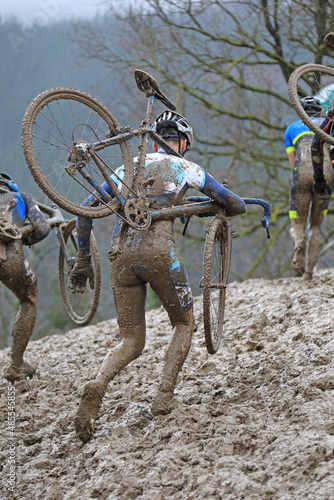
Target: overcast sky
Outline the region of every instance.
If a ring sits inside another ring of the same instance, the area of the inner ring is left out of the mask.
[[[91,17],[98,13],[102,13],[106,10],[101,0],[0,0],[0,13],[2,20],[6,20],[11,14],[15,15],[21,21],[25,23],[41,24],[45,25],[46,21],[55,21],[63,18],[76,17]]]

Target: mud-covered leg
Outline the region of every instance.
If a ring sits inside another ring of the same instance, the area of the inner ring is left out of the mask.
[[[293,241],[294,245],[292,264],[295,278],[303,275],[305,270],[306,238],[305,231],[307,219],[312,197],[313,174],[310,159],[310,150],[309,135],[300,141],[301,155],[296,156],[291,173],[290,199],[289,202],[289,214],[291,226],[290,232],[290,236]]]
[[[157,394],[153,401],[151,410],[154,415],[169,413],[173,409],[174,403],[174,390],[176,386],[178,374],[181,370],[190,349],[194,328],[193,299],[188,277],[184,265],[179,256],[174,242],[170,244],[170,248],[167,247],[168,253],[165,257],[166,268],[167,274],[165,279],[155,279],[150,283],[153,289],[159,298],[163,306],[167,312],[173,328],[173,332],[171,340],[167,348],[164,360],[164,367],[162,376]]]
[[[85,443],[94,435],[95,423],[108,383],[126,366],[140,355],[145,345],[145,308],[146,286],[142,283],[141,285],[114,289],[114,294],[117,312],[117,316],[122,340],[116,347],[108,352],[104,360],[101,368],[95,380],[86,384],[75,419],[75,427],[77,436]]]
[[[173,393],[177,382],[177,377],[185,361],[190,349],[194,327],[193,320],[188,325],[178,324],[174,327],[172,338],[165,355],[163,375],[160,384],[157,395],[154,399],[151,410],[153,415],[166,414],[170,412],[173,409],[174,403]]]
[[[305,269],[305,256],[306,252],[305,229],[305,222],[300,223],[294,220],[294,225],[290,229],[290,236],[294,243],[294,250],[293,254],[292,265],[294,272],[295,277],[303,276]]]
[[[19,242],[8,245],[6,261],[1,266],[1,281],[13,292],[20,302],[20,306],[12,332],[13,341],[11,352],[11,364],[6,370],[4,375],[6,379],[12,382],[28,377],[32,377],[36,371],[36,367],[24,360],[23,356],[34,328],[36,320],[37,284],[35,275],[23,253],[21,242]]]
[[[313,198],[310,217],[310,223],[308,241],[307,247],[306,264],[306,268],[304,278],[306,280],[312,279],[313,275],[313,271],[317,261],[320,249],[321,241],[321,225],[328,208],[330,200],[330,197],[326,195],[322,196],[316,193],[315,193]]]
[[[311,280],[313,276],[313,271],[317,261],[321,243],[321,229],[319,225],[311,226],[309,230],[308,243],[307,248],[306,261],[306,265],[304,277],[305,280]]]
[[[306,280],[312,279],[313,275],[313,271],[317,261],[320,249],[321,241],[321,225],[325,215],[327,212],[330,201],[330,192],[325,190],[320,192],[316,189],[314,189],[310,216],[310,222],[306,261],[306,268],[304,278]],[[312,160],[315,178],[315,179],[324,178],[331,187],[333,184],[333,167],[330,158],[328,147],[323,144],[321,152],[321,140],[315,135],[312,144]],[[321,155],[323,151],[324,156]]]

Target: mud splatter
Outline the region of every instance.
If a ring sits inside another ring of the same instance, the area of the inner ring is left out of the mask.
[[[195,298],[195,317],[198,328],[188,357],[180,376],[176,391],[176,408],[167,416],[153,417],[150,407],[157,390],[163,362],[164,351],[171,334],[168,318],[162,309],[147,313],[147,343],[142,356],[129,365],[109,386],[97,421],[94,439],[83,446],[75,437],[73,421],[84,384],[95,376],[108,349],[119,342],[115,320],[69,331],[65,335],[49,337],[28,344],[27,358],[40,366],[36,378],[16,383],[16,409],[17,475],[16,498],[25,499],[139,499],[143,500],[184,499],[330,499],[334,498],[334,327],[333,322],[334,270],[316,273],[315,279],[306,283],[303,279],[253,280],[228,286],[225,328],[223,342],[217,354],[209,357],[205,349],[200,298]],[[3,465],[0,498],[11,498],[4,482],[8,468],[8,436],[4,430],[0,435],[0,456]],[[7,412],[7,381],[1,379],[1,420],[6,428]],[[0,352],[0,370],[9,362],[9,349]]]

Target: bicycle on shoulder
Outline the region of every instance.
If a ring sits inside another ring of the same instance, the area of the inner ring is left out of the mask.
[[[156,99],[173,111],[177,108],[161,91],[155,79],[145,71],[135,70],[134,75],[138,89],[145,94],[147,101],[145,117],[137,127],[122,127],[108,109],[93,97],[76,89],[64,88],[50,89],[37,96],[28,107],[23,120],[22,133],[23,149],[28,166],[35,180],[47,196],[63,209],[75,215],[94,219],[108,216],[115,213],[127,224],[141,231],[147,229],[153,220],[167,219],[172,220],[178,217],[195,215],[214,216],[207,233],[204,253],[202,286],[203,290],[203,311],[205,335],[208,352],[214,354],[220,345],[224,317],[225,299],[231,256],[231,234],[228,218],[223,207],[206,197],[195,200],[188,199],[182,206],[170,207],[154,211],[149,206],[146,195],[149,181],[144,179],[145,160],[149,137],[168,153],[183,157],[151,128],[152,107]],[[262,224],[269,232],[270,206],[262,200],[244,199],[246,203],[260,204],[265,209]],[[135,163],[129,143],[132,138],[140,138],[139,153]],[[88,196],[92,197],[92,203],[81,204]],[[122,173],[118,175],[117,168],[123,164]],[[108,191],[103,187],[108,185]]]

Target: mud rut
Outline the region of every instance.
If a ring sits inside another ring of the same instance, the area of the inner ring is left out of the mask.
[[[137,499],[146,500],[183,499],[334,499],[334,338],[333,334],[334,270],[318,273],[313,281],[305,283],[302,279],[252,280],[228,286],[224,341],[217,354],[209,356],[205,350],[200,297],[195,301],[198,330],[177,387],[178,406],[169,416],[154,418],[150,412],[150,403],[157,388],[165,347],[171,331],[166,315],[161,309],[147,313],[147,344],[143,355],[124,370],[110,385],[103,403],[94,439],[84,446],[74,437],[73,420],[84,383],[94,376],[108,348],[118,342],[115,320],[72,330],[61,336],[48,337],[29,344],[26,359],[38,361],[39,370],[36,378],[16,383],[17,488],[14,498],[52,500],[79,499]],[[0,498],[11,498],[4,484],[7,468],[8,445],[6,436],[7,402],[7,382],[1,378],[1,407],[0,462],[2,466]],[[8,361],[8,350],[0,351],[0,370]]]

